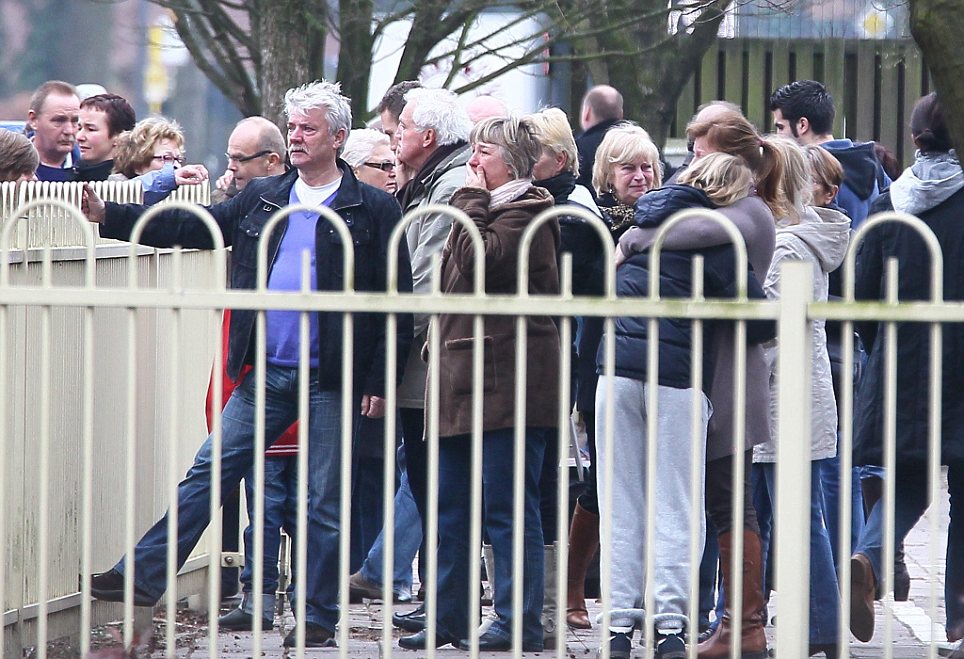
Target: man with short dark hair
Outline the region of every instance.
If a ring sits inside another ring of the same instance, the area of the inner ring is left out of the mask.
[[[81,154],[81,160],[76,169],[76,179],[82,181],[91,181],[106,180],[113,170],[116,139],[122,132],[132,130],[136,122],[135,110],[126,99],[116,94],[105,93],[86,98],[80,104],[80,123],[76,138]]]
[[[37,170],[37,179],[43,181],[70,181],[74,176],[76,135],[78,130],[80,101],[74,87],[66,82],[54,80],[43,83],[31,96],[27,117],[27,127],[33,134],[34,144],[40,156],[40,164]]]
[[[267,289],[275,291],[301,290],[302,252],[311,251],[310,276],[313,291],[341,291],[347,278],[353,277],[355,291],[384,291],[388,283],[388,239],[401,214],[397,203],[388,193],[359,182],[339,155],[350,130],[351,109],[338,84],[319,81],[288,91],[285,96],[291,172],[250,182],[238,196],[208,209],[220,228],[225,245],[232,245],[231,288],[252,289],[257,286],[258,256],[266,224],[281,209],[292,204],[329,208],[340,216],[351,235],[355,273],[345,272],[343,249],[334,229],[316,213],[304,209],[290,214],[268,239]],[[299,595],[306,604],[306,615],[284,640],[284,647],[295,647],[301,629],[308,647],[331,647],[338,618],[338,555],[340,531],[342,399],[349,395],[351,408],[373,418],[384,415],[386,320],[377,314],[356,314],[353,320],[352,352],[343,343],[343,315],[339,312],[309,313],[308,436],[308,523],[299,540],[306,543],[309,570],[299,576]],[[299,416],[301,311],[270,310],[266,313],[263,408],[257,409],[256,373],[247,376],[233,393],[222,413],[221,494],[231,493],[254,464],[257,425],[263,426],[265,445],[271,445]],[[181,567],[209,523],[214,437],[209,437],[198,451],[193,465],[178,487],[177,539],[168,539],[166,514],[136,544],[132,566],[122,559],[110,571],[91,576],[91,593],[100,600],[124,600],[124,570],[133,569],[135,606],[154,606],[169,585],[165,579],[168,542],[177,542],[177,568]],[[141,243],[162,247],[213,248],[213,238],[199,216],[187,210],[170,209],[144,230]],[[87,185],[82,203],[89,220],[101,224],[101,236],[126,240],[147,207],[102,202]],[[236,380],[245,364],[257,368],[256,311],[236,309],[232,315],[228,345],[228,375]],[[413,333],[411,314],[398,314],[397,353],[406,356]],[[411,274],[406,245],[398,246],[398,291],[411,292]],[[348,392],[341,388],[342,359],[350,354],[352,379]],[[404,361],[395,375],[399,380]]]
[[[376,108],[380,118],[383,132],[392,140],[391,145],[394,150],[396,146],[396,134],[399,118],[406,104],[405,97],[408,92],[423,86],[417,81],[402,81],[390,87],[384,95]]]
[[[607,130],[623,119],[623,97],[619,91],[608,85],[598,85],[591,88],[583,97],[580,121],[583,133],[575,140],[579,157],[579,174],[578,183],[589,189],[595,200],[596,194],[592,184],[592,172],[596,152]]]
[[[816,144],[824,148],[838,159],[844,169],[845,178],[836,199],[837,204],[845,210],[852,220],[852,228],[856,229],[867,216],[871,205],[881,191],[878,185],[878,178],[888,186],[891,179],[883,172],[875,153],[873,142],[855,143],[849,139],[835,139],[832,133],[835,110],[833,97],[822,83],[812,80],[800,80],[788,84],[776,90],[771,96],[769,105],[772,113],[775,133],[795,139],[800,145]]]

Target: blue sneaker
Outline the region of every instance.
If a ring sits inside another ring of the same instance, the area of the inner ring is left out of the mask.
[[[658,659],[686,659],[686,649],[684,640],[679,634],[669,634],[665,635],[657,633],[656,639],[655,656]]]
[[[609,643],[610,659],[630,659],[632,648],[632,644],[631,633],[611,632]],[[600,649],[598,656],[602,657],[602,650]]]

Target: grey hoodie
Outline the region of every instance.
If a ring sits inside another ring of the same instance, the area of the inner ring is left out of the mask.
[[[768,298],[779,299],[782,261],[801,260],[810,263],[813,269],[813,300],[826,301],[828,296],[828,274],[842,264],[850,242],[850,219],[839,211],[817,207],[807,207],[799,224],[794,225],[784,220],[777,220],[776,243],[773,259],[763,286]],[[824,319],[817,319],[812,324],[812,385],[811,458],[815,460],[836,456],[837,409],[833,391]],[[777,414],[776,397],[776,362],[778,346],[771,346],[766,349],[767,360],[770,364],[771,382],[770,408],[771,436],[776,437]],[[774,441],[754,446],[754,462],[774,462],[776,458],[776,446]]]
[[[946,153],[923,154],[917,151],[915,163],[903,172],[890,187],[891,202],[895,210],[916,215],[935,207],[950,197],[964,186],[964,172],[954,150]]]

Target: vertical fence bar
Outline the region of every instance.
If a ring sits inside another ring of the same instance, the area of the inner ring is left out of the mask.
[[[556,496],[557,520],[554,570],[546,570],[547,578],[555,580],[554,589],[556,600],[555,604],[553,633],[557,659],[563,659],[566,651],[566,618],[565,614],[567,595],[566,567],[568,563],[568,512],[569,468],[561,466],[570,444],[576,453],[580,450],[573,432],[571,419],[572,409],[571,391],[572,371],[572,316],[562,316],[559,326],[560,338],[559,415],[558,424],[556,462],[553,466],[558,475]],[[567,252],[562,254],[560,274],[560,295],[563,300],[572,300],[572,254]]]
[[[171,332],[171,372],[168,393],[170,399],[167,461],[168,521],[167,527],[168,537],[166,557],[166,577],[168,586],[166,594],[166,613],[165,644],[166,656],[172,659],[176,656],[177,598],[178,518],[179,514],[178,499],[178,491],[179,471],[177,462],[178,406],[179,384],[177,374],[179,370],[181,313],[179,308],[173,307],[170,312],[173,328]],[[180,288],[182,256],[180,248],[175,248],[171,256],[173,273],[169,291],[174,292]]]
[[[893,655],[894,614],[892,597],[894,566],[895,510],[895,487],[897,412],[897,324],[891,320],[885,324],[883,397],[884,403],[884,428],[883,461],[884,473],[882,498],[879,505],[884,505],[884,522],[881,557],[882,573],[880,581],[884,614],[884,631],[883,646],[885,659],[892,659]],[[886,302],[897,305],[899,278],[896,258],[890,257],[885,265]]]
[[[41,310],[40,405],[39,415],[40,419],[39,475],[38,520],[39,539],[38,556],[38,581],[37,590],[39,606],[38,610],[36,650],[38,659],[47,659],[49,576],[48,564],[49,548],[50,467],[49,463],[50,443],[50,369],[51,309],[49,305],[42,305]],[[51,277],[52,273],[50,246],[45,246],[43,252],[43,269],[42,286],[48,291],[52,286]]]
[[[801,542],[800,538],[809,538],[810,469],[800,467],[810,463],[811,334],[808,316],[808,305],[812,299],[812,271],[808,264],[801,262],[787,262],[782,265],[778,323],[780,347],[777,372],[778,384],[777,456],[776,469],[777,509],[774,516],[776,534],[775,557],[775,578],[780,587],[780,613],[778,618],[776,643],[782,659],[801,659],[807,656],[809,620],[809,569],[801,572],[800,565],[809,566],[809,542]]]
[[[705,543],[697,542],[701,521],[705,519],[704,491],[705,457],[705,427],[703,423],[703,381],[704,329],[702,320],[692,320],[693,336],[691,350],[693,357],[691,371],[691,385],[692,392],[690,412],[691,438],[689,446],[690,452],[690,495],[692,506],[689,512],[688,529],[690,540],[688,556],[689,570],[689,582],[687,610],[688,632],[692,640],[695,636],[692,631],[699,628],[694,622],[698,620],[699,598],[699,566]],[[704,264],[702,256],[695,256],[692,267],[692,300],[697,303],[704,300],[703,281]],[[687,653],[690,659],[697,659],[698,643],[690,641]]]

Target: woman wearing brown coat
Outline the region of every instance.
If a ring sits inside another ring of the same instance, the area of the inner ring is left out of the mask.
[[[513,623],[521,624],[524,651],[542,651],[543,545],[539,508],[539,480],[546,443],[555,432],[557,413],[559,334],[549,316],[526,316],[526,336],[524,536],[523,566],[512,565],[513,461],[515,434],[516,317],[487,315],[484,319],[483,358],[482,471],[486,528],[495,556],[495,620],[480,637],[481,651],[510,651]],[[473,293],[476,267],[485,267],[485,288],[488,295],[515,295],[518,287],[517,268],[523,234],[534,218],[554,204],[549,192],[531,185],[531,171],[542,150],[525,119],[493,118],[477,124],[470,138],[472,149],[465,186],[453,194],[450,203],[467,214],[482,236],[483,252],[478,263],[470,234],[463,225],[455,224],[442,254],[441,288],[445,294]],[[473,315],[443,314],[430,332],[437,332],[439,349],[439,531],[438,562],[439,570],[436,645],[454,644],[468,649],[469,623],[469,548],[471,459]],[[559,223],[553,219],[537,229],[528,257],[530,295],[557,294],[558,286],[556,255],[559,245]],[[513,573],[523,575],[523,619],[513,621],[511,601]],[[423,649],[428,639],[424,631],[399,640],[402,648]],[[429,392],[425,406],[432,405]]]

